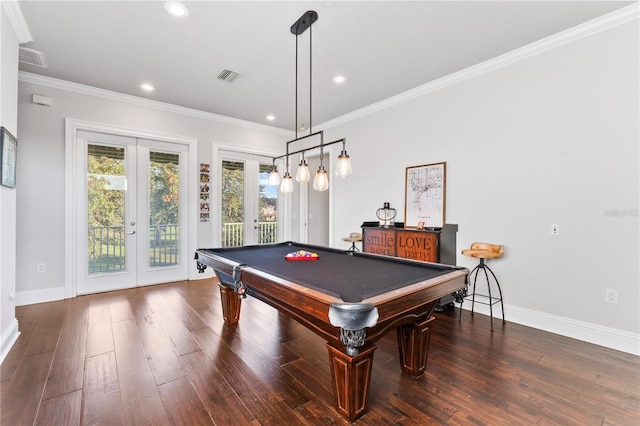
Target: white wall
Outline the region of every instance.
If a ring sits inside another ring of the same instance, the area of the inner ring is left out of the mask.
[[[18,325],[15,314],[16,252],[16,194],[18,190],[0,186],[0,363],[18,336]],[[14,29],[8,18],[4,7],[0,7],[0,124],[9,130],[15,137],[19,139],[17,128],[17,86],[18,64],[18,38]],[[20,152],[20,141],[17,150]]]
[[[279,129],[239,122],[230,124],[216,119],[214,115],[146,102],[142,99],[125,96],[28,74],[20,74],[18,126],[21,134],[18,174],[21,189],[17,202],[19,216],[17,220],[18,245],[17,250],[17,296],[19,305],[64,297],[65,275],[65,149],[65,118],[94,122],[130,129],[194,138],[198,140],[198,163],[211,163],[213,176],[217,176],[214,145],[280,154],[289,134]],[[219,225],[216,200],[212,200],[212,222],[198,222],[197,247],[208,247],[214,244],[214,228]],[[31,104],[33,93],[52,98],[52,107]],[[36,272],[36,265],[39,261],[46,264],[46,272]],[[96,93],[91,95],[82,92]]]
[[[388,200],[402,221],[404,213],[404,167],[447,161],[446,223],[459,224],[458,249],[469,247],[474,240],[505,245],[505,257],[488,263],[501,281],[509,319],[640,354],[638,335],[640,330],[639,229],[639,25],[636,19],[434,91],[423,96],[326,129],[327,138],[347,137],[354,173],[348,180],[333,180],[333,242],[355,229],[365,220],[375,220],[375,210]],[[618,305],[605,303],[605,289],[618,289]],[[477,261],[458,255],[457,264],[472,268]],[[550,236],[550,224],[560,224],[560,236]]]

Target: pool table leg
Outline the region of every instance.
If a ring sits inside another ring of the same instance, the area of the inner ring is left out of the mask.
[[[234,289],[221,283],[218,284],[220,292],[224,321],[228,324],[233,325],[239,322],[242,298]]]
[[[371,345],[365,349],[359,351],[359,355],[351,356],[327,344],[329,354],[332,380],[334,392],[335,407],[340,414],[348,420],[352,422],[362,416],[366,411],[368,398],[375,345]]]
[[[398,343],[400,360],[403,371],[416,378],[420,376],[425,372],[431,332],[430,323],[436,318],[430,316],[425,321],[402,325],[397,328]]]

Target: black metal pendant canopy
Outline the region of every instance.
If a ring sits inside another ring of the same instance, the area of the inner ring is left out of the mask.
[[[290,29],[293,34],[298,35],[302,34],[308,28],[318,19],[318,14],[314,11],[307,11],[292,25]]]

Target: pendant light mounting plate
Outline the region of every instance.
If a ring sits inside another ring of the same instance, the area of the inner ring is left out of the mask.
[[[314,11],[307,11],[292,25],[290,29],[292,34],[298,35],[302,34],[308,28],[318,19],[318,14]]]

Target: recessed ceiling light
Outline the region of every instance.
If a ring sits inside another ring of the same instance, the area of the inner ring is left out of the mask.
[[[266,119],[270,121],[276,120],[274,119],[277,118],[273,115],[270,114],[266,116]]]
[[[346,82],[347,78],[346,76],[342,75],[338,75],[334,77],[333,76],[333,81],[338,84],[342,84],[342,83]]]
[[[152,85],[148,83],[143,83],[142,85],[141,83],[139,87],[145,91],[150,92],[155,91],[155,87]]]
[[[189,11],[186,6],[179,2],[171,1],[167,1],[164,6],[167,12],[174,16],[179,17],[185,17],[189,15]]]

